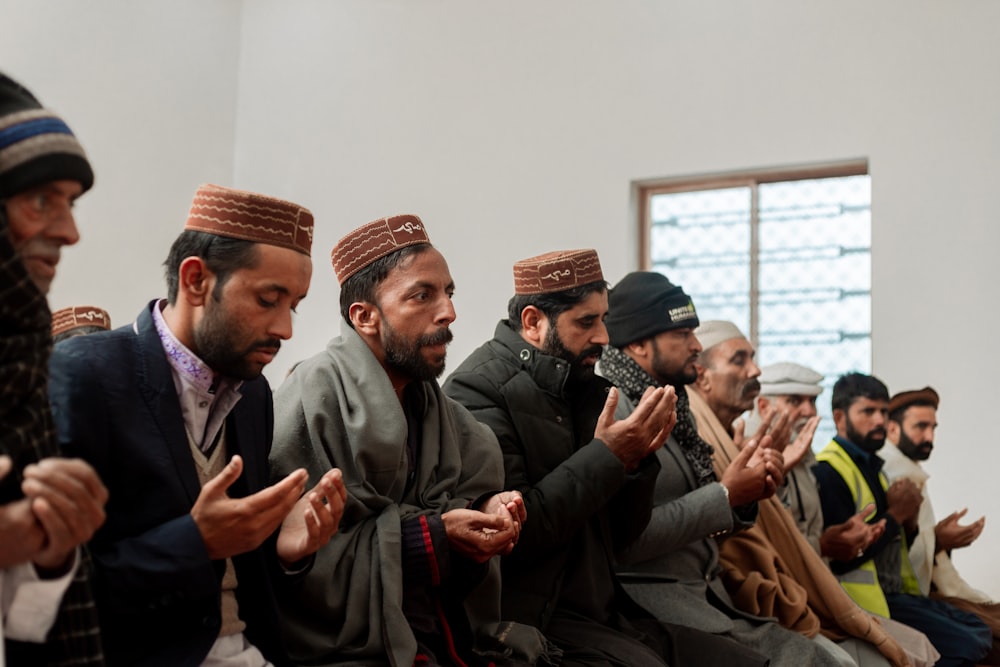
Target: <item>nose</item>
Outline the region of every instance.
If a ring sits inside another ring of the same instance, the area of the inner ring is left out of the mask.
[[[804,417],[809,418],[816,416],[818,414],[816,407],[815,402],[806,400],[801,404],[803,405],[802,410]]]
[[[754,360],[749,360],[749,378],[757,378],[761,373],[760,369]]]
[[[270,336],[283,340],[287,340],[291,338],[293,331],[293,316],[291,308],[281,308],[278,315],[272,321],[268,332]]]
[[[80,236],[72,209],[67,209],[47,228],[46,235],[50,238],[61,241],[63,245],[74,245],[80,240]]]
[[[457,316],[452,298],[447,297],[442,298],[442,305],[435,320],[435,323],[441,326],[447,326],[456,320]]]
[[[604,346],[609,344],[609,337],[606,326],[603,320],[600,320],[591,339],[591,342],[596,345]]]

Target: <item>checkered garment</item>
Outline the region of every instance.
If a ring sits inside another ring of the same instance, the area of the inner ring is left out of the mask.
[[[0,502],[9,502],[20,497],[21,469],[38,459],[58,454],[54,427],[47,396],[48,362],[51,351],[50,314],[45,297],[32,284],[9,239],[3,202],[0,202],[0,454],[10,455],[15,467],[0,484]],[[104,660],[96,609],[90,584],[91,562],[85,549],[81,549],[82,560],[75,578],[64,595],[57,619],[44,645],[7,640],[4,647],[9,667],[73,666],[104,665]]]

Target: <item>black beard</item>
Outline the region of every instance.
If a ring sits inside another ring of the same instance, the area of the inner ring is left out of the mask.
[[[453,338],[452,332],[447,328],[442,328],[433,334],[421,335],[411,342],[397,336],[391,326],[385,326],[383,343],[386,366],[401,375],[416,381],[428,381],[433,380],[441,375],[445,367],[445,358],[443,357],[438,361],[429,361],[422,356],[421,352],[423,347],[450,343]]]
[[[855,430],[852,424],[848,420],[846,432],[847,439],[866,452],[874,454],[884,445],[886,430],[884,427],[877,427],[864,435]],[[882,437],[874,437],[879,435]]]
[[[678,388],[694,383],[697,379],[697,370],[692,364],[690,372],[683,370],[688,367],[690,363],[685,363],[677,373],[672,373],[666,370],[663,358],[660,355],[658,349],[654,345],[651,363],[652,376],[662,385]],[[697,357],[692,357],[687,360],[687,362],[695,361]]]
[[[542,351],[546,354],[562,359],[570,364],[570,371],[569,380],[577,382],[593,378],[595,374],[595,366],[582,363],[583,359],[593,356],[599,359],[604,351],[600,345],[584,349],[579,355],[574,355],[562,342],[555,327],[550,327],[543,345]]]
[[[915,443],[900,427],[899,440],[897,447],[901,452],[913,461],[924,461],[929,458],[933,447],[933,442],[929,441],[919,444]]]

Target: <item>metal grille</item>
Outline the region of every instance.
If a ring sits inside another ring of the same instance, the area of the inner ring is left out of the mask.
[[[651,193],[647,204],[651,223],[649,248],[652,269],[662,273],[691,294],[702,320],[727,319],[738,325],[755,343],[759,365],[790,360],[813,368],[825,375],[824,392],[816,402],[822,421],[813,446],[819,450],[835,433],[830,407],[830,389],[838,377],[848,371],[870,372],[871,362],[871,235],[870,176],[862,175],[760,183],[681,192]]]

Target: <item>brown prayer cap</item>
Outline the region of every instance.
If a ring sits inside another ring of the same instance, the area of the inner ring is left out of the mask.
[[[922,389],[916,390],[911,390],[900,392],[891,397],[889,404],[889,412],[891,413],[917,403],[931,404],[936,410],[939,404],[939,395],[932,387],[927,386]]]
[[[598,256],[594,249],[582,249],[580,250],[554,251],[519,261],[513,266],[515,295],[535,295],[563,291],[604,279]]]
[[[77,328],[88,326],[96,326],[108,331],[111,327],[110,318],[107,312],[99,307],[91,306],[74,306],[55,311],[52,315],[52,336],[54,337]]]
[[[313,228],[313,216],[309,210],[295,203],[252,192],[206,184],[199,187],[194,196],[185,229],[292,249],[309,256],[311,251]]]
[[[407,246],[431,243],[419,216],[408,214],[403,214],[372,221],[352,231],[340,239],[331,251],[331,260],[340,285],[350,277],[373,262]]]

